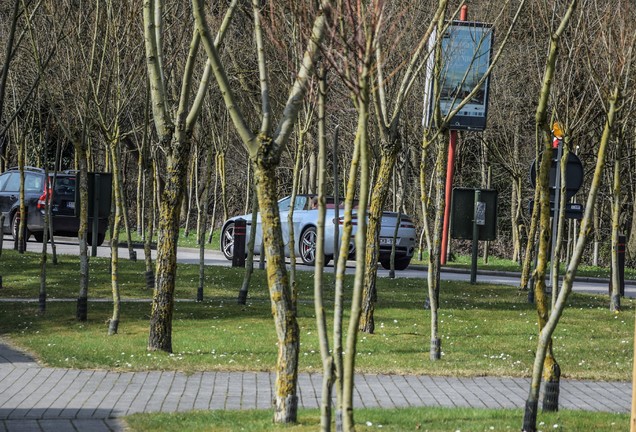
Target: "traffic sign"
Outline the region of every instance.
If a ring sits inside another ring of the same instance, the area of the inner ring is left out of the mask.
[[[573,197],[583,184],[583,166],[578,156],[573,153],[568,153],[568,159],[565,170],[566,170],[566,199],[568,200]],[[557,163],[556,156],[553,156],[550,172],[549,186],[551,190],[551,201],[553,201],[555,185],[556,183],[556,171]],[[533,187],[536,187],[536,159],[531,163],[530,174],[530,181]]]

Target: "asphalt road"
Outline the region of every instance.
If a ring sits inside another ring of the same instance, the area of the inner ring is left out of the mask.
[[[483,271],[478,271],[477,282],[483,282],[514,286],[519,286],[519,275],[514,273]],[[593,294],[608,294],[608,280],[585,278],[578,278],[574,284],[574,292]],[[56,249],[58,254],[71,255],[77,255],[79,251],[77,239],[60,237],[56,241]],[[230,267],[231,262],[226,259],[220,251],[205,250],[205,265],[222,266]],[[396,272],[396,278],[427,278],[426,266],[413,265],[405,270]],[[199,249],[179,248],[178,255],[178,262],[182,263],[199,264]],[[448,268],[444,268],[441,275],[441,280],[456,281],[469,281],[471,275],[467,272]],[[636,298],[636,281],[626,281],[625,296],[631,298]],[[97,256],[104,257],[110,256],[110,248],[107,243],[97,248]],[[42,244],[32,240],[27,243],[27,251],[41,252]],[[129,259],[128,247],[124,244],[120,245],[119,254],[120,258]],[[4,236],[3,249],[9,249],[13,247],[13,242],[10,236]],[[390,273],[380,267],[378,271],[378,277],[388,278]],[[355,273],[355,263],[350,261],[347,268],[347,273],[351,274]],[[144,258],[143,248],[135,248],[139,260]],[[297,269],[310,271],[314,268],[298,264]],[[326,271],[333,271],[333,261],[326,269]],[[155,251],[153,251],[153,259],[155,256]]]

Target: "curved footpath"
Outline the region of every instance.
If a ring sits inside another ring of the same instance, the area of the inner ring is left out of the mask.
[[[124,430],[124,424],[119,418],[128,414],[144,412],[172,412],[202,409],[247,409],[271,407],[273,374],[265,372],[205,372],[188,375],[178,372],[119,372],[100,370],[83,370],[41,367],[30,357],[9,346],[5,340],[0,339],[0,432],[36,431],[55,432],[78,431],[84,432],[119,431]],[[407,375],[380,375],[356,374],[355,406],[391,408],[417,406],[466,407],[483,408],[520,408],[524,406],[530,379],[486,377],[462,378]],[[560,406],[564,409],[629,413],[631,405],[631,384],[627,382],[603,382],[562,380]],[[321,382],[321,375],[302,373],[299,378],[300,407],[315,408],[319,406]]]

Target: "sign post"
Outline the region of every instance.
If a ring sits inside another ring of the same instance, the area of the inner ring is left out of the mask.
[[[472,285],[476,283],[478,253],[478,241],[494,241],[497,236],[497,212],[498,194],[496,190],[482,189],[454,188],[452,196],[451,227],[451,237],[457,239],[472,240],[472,256],[470,281]]]
[[[552,223],[551,248],[551,257],[550,276],[547,286],[551,287],[553,282],[555,265],[554,264],[557,258],[556,251],[558,228],[560,217],[561,182],[561,162],[563,151],[562,136],[556,136],[561,132],[555,124],[555,136],[553,140],[553,148],[557,149],[555,182],[554,209]],[[558,292],[559,287],[558,282],[558,273],[557,275],[557,281],[554,288],[556,296]]]
[[[472,285],[476,284],[478,254],[479,227],[485,225],[486,209],[486,203],[481,201],[481,191],[476,188],[474,195],[474,213],[473,224],[472,247],[472,254],[471,265],[470,282]]]
[[[584,172],[582,163],[576,154],[572,153],[568,153],[565,168],[565,184],[562,186],[565,191],[565,196],[561,196],[561,160],[563,157],[563,133],[558,123],[553,124],[553,150],[556,150],[556,156],[552,156],[552,163],[549,175],[550,199],[550,212],[552,219],[551,246],[550,259],[553,264],[557,258],[556,255],[556,245],[558,230],[558,224],[560,217],[560,200],[570,200],[578,191],[582,185]],[[574,219],[582,219],[583,207],[579,204],[566,202],[565,209],[565,218]],[[531,164],[530,173],[530,181],[532,186],[536,188],[536,180],[538,168],[538,159]],[[555,266],[550,265],[550,275],[547,286],[552,287]],[[529,290],[529,302],[534,302],[533,291]],[[535,203],[531,200],[530,205],[530,212]],[[558,281],[555,288],[558,295]]]
[[[452,187],[454,172],[454,166],[455,152],[457,140],[457,130],[451,130],[449,136],[449,145],[446,176],[445,191],[445,202],[443,228],[441,250],[440,265],[445,265],[447,261],[449,238],[448,234],[450,217],[450,207],[452,196]],[[467,5],[462,5],[460,12],[460,21],[467,21]]]
[[[482,23],[467,21],[467,5],[461,7],[460,21],[451,22],[441,34],[434,33],[429,41],[431,51],[437,43],[441,43],[442,61],[439,70],[438,90],[434,88],[434,56],[430,57],[428,65],[423,124],[428,127],[433,116],[434,109],[438,105],[442,116],[448,117],[462,103],[462,107],[447,122],[447,126],[450,131],[445,186],[445,205],[442,232],[440,264],[446,264],[448,254],[450,219],[455,157],[457,145],[458,130],[468,130],[481,131],[485,129],[488,100],[489,81],[487,78],[478,91],[474,91],[485,75],[490,65],[493,34],[491,25]]]

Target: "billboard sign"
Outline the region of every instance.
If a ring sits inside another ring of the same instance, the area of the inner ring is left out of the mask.
[[[436,101],[439,101],[442,118],[446,116],[454,109],[468,96],[484,76],[491,63],[491,57],[493,37],[493,30],[491,25],[483,23],[460,21],[453,21],[446,29],[442,37],[441,46],[442,54],[439,81],[440,89],[437,95],[434,94],[433,83],[434,63],[433,54],[429,56],[425,97],[424,125],[429,127]],[[486,126],[489,86],[489,78],[487,78],[479,89],[451,120],[448,127],[453,130],[484,130]],[[437,33],[433,33],[429,42],[429,52],[432,52],[437,41]]]

